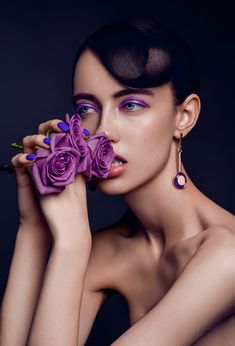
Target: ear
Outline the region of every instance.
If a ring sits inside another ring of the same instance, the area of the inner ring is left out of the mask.
[[[180,133],[182,133],[182,137],[185,137],[191,130],[195,125],[197,121],[200,112],[201,106],[201,104],[200,99],[198,95],[193,93],[188,96],[184,101],[184,102],[177,106],[177,110],[176,123],[175,128],[174,135],[178,140],[180,137]]]

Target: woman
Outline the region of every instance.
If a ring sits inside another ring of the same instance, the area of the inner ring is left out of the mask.
[[[34,153],[35,145],[48,148],[50,144],[45,138],[49,128],[57,132],[67,131],[68,127],[58,119],[53,119],[39,125],[37,134],[23,138],[24,151],[12,158],[18,185],[20,223],[15,249],[1,311],[1,345],[84,345],[86,341],[99,308],[112,290],[122,293],[129,306],[131,327],[111,345],[177,346],[190,345],[232,345],[234,339],[235,279],[234,271],[235,227],[234,216],[209,199],[193,184],[181,162],[182,140],[195,127],[200,111],[199,82],[196,68],[189,48],[177,35],[153,20],[130,18],[129,20],[110,23],[88,37],[80,48],[74,65],[73,100],[76,111],[82,118],[82,126],[92,133],[104,131],[111,141],[117,160],[107,179],[98,179],[95,186],[107,194],[122,195],[129,207],[128,212],[114,224],[91,234],[88,217],[86,195],[86,182],[82,174],[77,174],[75,181],[67,186],[63,192],[41,197],[38,204],[29,173],[31,169],[34,156],[26,156]],[[48,247],[52,239],[54,247],[46,264]]]

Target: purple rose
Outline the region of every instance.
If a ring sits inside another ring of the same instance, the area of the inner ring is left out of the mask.
[[[89,181],[92,179],[91,170],[91,151],[87,144],[85,139],[83,137],[83,130],[81,126],[81,117],[77,114],[76,113],[70,118],[69,114],[67,112],[65,119],[65,121],[69,124],[70,130],[69,132],[71,141],[71,145],[78,150],[81,154],[81,162],[79,166],[76,171],[76,173],[84,172],[85,175],[87,180]],[[84,167],[86,167],[85,171]]]
[[[88,154],[89,150],[89,149],[85,140],[83,137],[83,135],[81,125],[81,119],[79,115],[78,114],[74,114],[70,119],[68,112],[66,115],[66,122],[69,124],[70,128],[70,135],[72,143],[72,146],[80,151],[80,152],[83,158],[84,157]]]
[[[32,169],[32,176],[40,194],[44,195],[52,193],[58,193],[64,190],[65,186],[74,181],[76,174],[82,172],[90,178],[91,176],[91,158],[89,150],[88,155],[84,158],[79,150],[73,147],[69,133],[52,133],[51,135],[51,143],[48,149],[40,147],[36,153],[36,160]]]
[[[98,178],[107,178],[115,154],[112,147],[111,142],[104,132],[89,136],[87,139],[83,138],[83,130],[81,127],[81,119],[79,115],[75,114],[70,118],[67,112],[65,121],[69,124],[70,131],[66,133],[60,133],[52,132],[50,136],[51,140],[49,149],[40,147],[35,151],[36,159],[32,169],[32,176],[35,183],[40,194],[44,195],[52,193],[58,193],[64,190],[65,186],[69,184],[75,180],[75,175],[82,172],[85,176],[87,181],[91,183]]]
[[[103,178],[107,178],[111,165],[112,162],[115,156],[111,142],[104,132],[102,132],[95,135],[89,137],[86,141],[91,151],[91,171],[92,177]]]

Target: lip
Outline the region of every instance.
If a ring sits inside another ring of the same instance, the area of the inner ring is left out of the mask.
[[[121,155],[114,153],[115,154],[114,159],[120,160],[124,162],[125,164],[127,162]]]
[[[107,179],[108,178],[114,178],[122,174],[123,170],[128,166],[128,163],[124,163],[124,164],[116,166],[111,167],[109,171]]]

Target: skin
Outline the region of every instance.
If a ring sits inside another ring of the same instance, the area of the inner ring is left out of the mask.
[[[61,133],[57,125],[60,119],[53,119],[39,125],[38,134],[24,137],[23,141],[24,151],[12,158],[18,186],[18,199],[20,215],[20,227],[2,310],[0,341],[3,345],[25,345],[28,339],[28,345],[44,345],[50,341],[50,345],[84,345],[99,307],[108,295],[106,289],[114,289],[124,296],[129,306],[131,327],[111,345],[155,345],[158,339],[158,346],[188,346],[192,344],[203,346],[232,345],[234,338],[234,308],[235,304],[234,279],[235,222],[233,215],[211,201],[197,189],[182,166],[189,182],[185,190],[173,188],[172,179],[177,172],[177,146],[181,132],[184,138],[196,124],[200,111],[200,100],[197,94],[190,94],[181,105],[175,107],[169,83],[151,90],[155,96],[135,94],[115,98],[111,95],[124,87],[111,76],[92,52],[84,51],[77,64],[74,77],[74,94],[81,92],[93,94],[99,99],[99,105],[86,99],[81,100],[91,107],[82,109],[87,113],[81,125],[93,133],[104,131],[111,140],[114,150],[128,161],[128,167],[117,178],[98,180],[97,187],[105,193],[122,195],[137,219],[135,238],[126,238],[132,222],[125,216],[113,225],[91,235],[88,220],[84,178],[80,175],[76,175],[76,180],[57,196],[50,195],[36,200],[29,174],[33,163],[26,160],[26,154],[33,153],[36,145],[47,147],[43,142],[48,128]],[[131,96],[146,105],[120,108],[120,103]],[[44,274],[47,247],[52,238],[54,249]],[[166,324],[170,326],[167,331],[163,328]],[[34,264],[24,270],[29,262]],[[34,319],[29,333],[33,313]],[[61,281],[66,272],[66,280]]]
[[[142,225],[143,236],[148,239],[151,251],[158,251],[159,239],[161,240],[165,250],[169,249],[173,244],[201,233],[210,226],[215,225],[234,226],[234,215],[219,207],[200,192],[191,180],[182,163],[182,170],[187,177],[188,185],[184,190],[178,190],[172,186],[172,178],[177,174],[177,149],[180,133],[185,137],[195,125],[200,111],[200,100],[197,94],[190,94],[180,106],[175,107],[170,86],[166,84],[160,87],[151,88],[155,96],[143,95],[130,95],[134,98],[143,100],[150,108],[135,106],[135,110],[119,110],[118,106],[126,96],[119,99],[113,99],[110,95],[123,88],[105,69],[96,57],[90,51],[86,51],[80,58],[75,69],[74,84],[74,94],[81,92],[88,92],[95,95],[102,102],[102,109],[99,113],[91,108],[87,110],[87,114],[81,125],[88,128],[94,133],[104,131],[111,141],[115,152],[119,154],[128,161],[128,166],[119,177],[114,179],[98,180],[97,187],[102,191],[108,194],[116,194],[123,195],[124,199]],[[92,101],[88,101],[91,107],[95,105]]]
[[[121,267],[125,264],[127,269],[104,288],[115,287],[126,299],[128,303],[132,325],[146,314],[164,295],[177,277],[179,273],[196,251],[207,234],[206,230],[219,226],[235,231],[235,219],[233,215],[210,200],[193,184],[182,164],[182,170],[187,178],[188,184],[185,190],[178,190],[172,186],[172,179],[177,171],[177,149],[180,133],[185,137],[194,127],[198,119],[200,111],[200,98],[195,94],[190,94],[181,105],[175,107],[171,89],[169,83],[152,89],[154,96],[133,94],[116,99],[110,96],[124,87],[108,73],[99,60],[91,51],[87,50],[81,56],[76,66],[74,80],[74,95],[83,92],[95,95],[98,99],[101,106],[89,100],[83,99],[76,102],[75,106],[80,108],[80,113],[86,113],[82,126],[88,128],[92,133],[104,131],[111,141],[115,152],[123,157],[129,163],[120,176],[111,179],[99,180],[96,187],[105,193],[122,195],[138,220],[137,233],[133,240],[122,242],[119,248],[123,249],[115,265]],[[129,110],[131,105],[124,110],[120,110],[120,103],[131,96],[136,100],[144,101],[149,107],[131,106],[135,109]],[[213,345],[222,335],[222,327],[219,334],[217,326],[217,334],[213,331],[208,342]],[[120,233],[125,233],[130,228],[130,223],[124,221],[119,228]],[[161,279],[161,271],[165,271],[165,280]],[[205,345],[206,337],[198,345]]]

